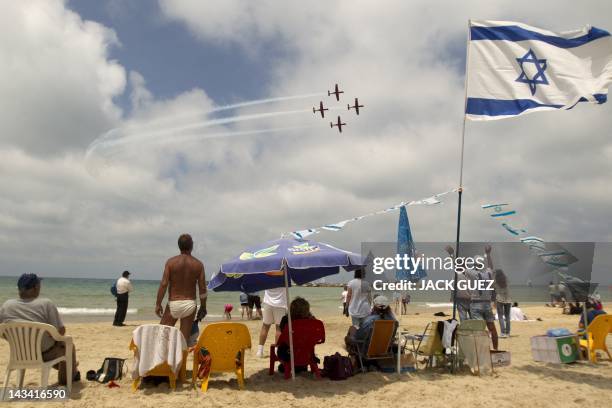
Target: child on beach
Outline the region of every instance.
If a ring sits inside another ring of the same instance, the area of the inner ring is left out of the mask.
[[[228,303],[229,304],[225,304],[224,311],[224,315],[226,320],[231,320],[231,312],[233,309],[233,305]]]

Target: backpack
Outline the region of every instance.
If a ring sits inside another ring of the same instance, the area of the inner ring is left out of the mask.
[[[337,351],[335,354],[330,356],[326,356],[323,363],[325,376],[334,381],[345,380],[353,375],[353,368],[351,360],[349,357],[340,355]]]
[[[117,291],[116,283],[114,283],[110,288],[110,290],[111,294],[115,297],[117,297],[118,294]]]
[[[95,380],[101,383],[106,383],[112,380],[121,380],[123,373],[123,367],[125,363],[126,359],[107,357],[104,361],[101,368],[97,371],[96,375]]]

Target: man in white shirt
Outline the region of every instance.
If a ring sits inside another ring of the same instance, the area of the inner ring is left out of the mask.
[[[128,305],[129,292],[133,291],[132,285],[129,279],[130,271],[124,271],[121,277],[117,280],[116,285],[116,291],[117,295],[116,298],[117,306],[113,324],[113,326],[124,326],[124,321],[126,316]]]
[[[276,329],[275,342],[280,335],[280,323],[287,310],[287,302],[286,291],[284,287],[265,290],[263,304],[263,322],[259,338],[259,343],[257,353],[257,357],[264,357],[264,345],[268,335],[269,330],[272,324],[275,324]]]

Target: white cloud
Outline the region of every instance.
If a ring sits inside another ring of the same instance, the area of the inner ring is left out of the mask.
[[[342,108],[329,116],[340,114],[348,124],[342,135],[329,128],[329,122],[309,112],[205,127],[200,123],[212,117],[310,109],[316,98],[253,106],[207,114],[217,107],[203,89],[194,89],[164,101],[148,90],[143,75],[129,72],[131,116],[123,118],[112,98],[125,91],[125,71],[119,62],[108,61],[108,49],[119,41],[109,29],[81,19],[57,1],[35,4],[34,23],[26,24],[29,6],[14,2],[7,9],[0,50],[12,64],[0,68],[0,89],[12,89],[1,116],[0,185],[3,191],[0,215],[0,258],[5,265],[25,264],[62,274],[75,274],[86,264],[89,272],[110,275],[128,265],[142,277],[157,277],[164,259],[175,252],[175,238],[184,231],[193,233],[197,251],[213,272],[220,262],[252,244],[277,237],[283,232],[333,222],[456,187],[458,179],[459,149],[463,96],[462,53],[468,16],[522,20],[556,30],[574,28],[587,22],[612,29],[608,3],[596,3],[591,9],[556,6],[555,21],[544,10],[553,3],[530,5],[529,10],[516,9],[515,3],[349,2],[209,2],[185,1],[159,1],[166,18],[184,23],[201,41],[237,45],[257,59],[267,58],[266,44],[280,42],[286,51],[275,58],[268,96],[273,97],[326,91],[337,80],[346,91],[340,104],[325,96],[324,103]],[[612,145],[607,136],[612,120],[609,105],[580,107],[571,112],[538,114],[494,123],[469,123],[466,144],[463,237],[467,240],[505,240],[504,232],[484,216],[478,205],[499,198],[513,203],[532,232],[551,240],[610,240],[612,236],[602,220],[608,218],[612,199],[605,195]],[[454,240],[456,198],[448,197],[441,206],[408,210],[416,240]],[[340,233],[322,233],[317,238],[357,251],[361,241],[394,240],[398,220],[393,214],[356,222]],[[201,136],[288,126],[305,126],[293,131],[206,139]],[[89,142],[115,126],[120,128],[106,137],[86,162],[82,155]],[[355,95],[366,106],[359,118],[344,109]]]
[[[102,130],[116,124],[122,112],[114,105],[112,98],[122,93],[125,85],[125,71],[117,62],[108,60],[108,48],[119,45],[118,39],[112,30],[90,21],[84,21],[75,13],[66,9],[61,0],[23,2],[4,2],[0,16],[0,58],[3,62],[0,66],[0,121],[2,125],[2,135],[0,141],[2,145],[16,145],[36,154],[57,153],[86,146]]]

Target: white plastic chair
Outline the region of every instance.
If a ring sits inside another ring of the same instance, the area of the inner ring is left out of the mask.
[[[48,384],[49,370],[56,364],[62,361],[66,361],[66,373],[68,394],[70,395],[73,375],[72,370],[73,343],[71,337],[67,336],[61,336],[55,327],[51,325],[37,322],[19,321],[0,324],[0,336],[8,341],[10,349],[10,356],[7,368],[3,391],[0,397],[0,401],[4,400],[4,394],[8,385],[11,372],[17,369],[18,373],[18,387],[22,389],[26,369],[41,369],[41,387],[46,388]],[[66,354],[51,361],[43,361],[41,344],[44,333],[48,333],[55,341],[65,342],[65,346]]]

